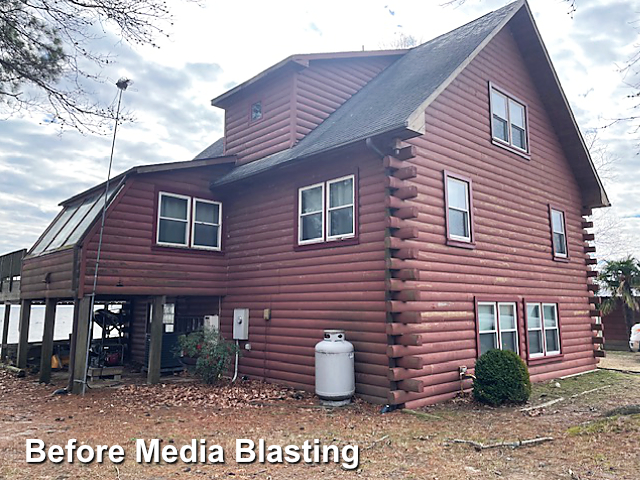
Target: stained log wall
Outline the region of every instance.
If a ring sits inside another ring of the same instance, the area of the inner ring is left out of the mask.
[[[253,183],[233,187],[225,204],[228,225],[226,251],[229,269],[227,294],[222,303],[222,322],[224,335],[230,338],[233,308],[250,308],[249,341],[252,351],[244,351],[240,363],[241,374],[296,386],[308,390],[314,388],[314,345],[323,338],[322,331],[329,328],[344,328],[355,349],[357,392],[363,397],[376,402],[386,402],[388,387],[388,361],[386,353],[384,273],[384,211],[381,207],[384,199],[383,172],[381,162],[370,153],[357,159],[346,156],[323,158],[321,168],[305,163],[289,169],[281,175],[277,173],[262,176]],[[318,247],[296,248],[297,188],[352,173],[356,173],[358,186],[359,230],[358,243],[354,245],[329,244],[327,248]],[[263,319],[264,309],[271,309],[271,320]]]
[[[414,233],[404,240],[392,239],[396,251],[412,252],[406,259],[394,258],[390,260],[394,272],[405,272],[405,280],[396,280],[389,308],[396,320],[389,328],[394,335],[419,336],[419,343],[389,347],[390,356],[398,363],[389,376],[398,383],[389,401],[415,407],[453,397],[460,388],[458,365],[473,367],[477,356],[474,300],[517,302],[520,350],[526,358],[523,299],[556,302],[559,306],[563,358],[547,363],[528,362],[532,378],[538,380],[590,370],[596,366],[591,330],[593,294],[588,288],[581,193],[544,109],[541,93],[536,90],[509,30],[505,28],[470,64],[426,111],[427,134],[411,141],[417,156],[402,163],[416,168],[416,177],[394,183],[395,187],[412,188],[417,196],[403,200],[403,208],[411,207],[417,210],[417,217],[403,220],[403,227]],[[491,143],[489,100],[489,80],[528,104],[531,159],[527,160]],[[446,246],[443,170],[472,178],[476,248],[469,249]],[[549,202],[565,210],[570,261],[564,263],[553,260],[549,216]]]
[[[185,195],[203,199],[216,200],[209,189],[209,182],[219,174],[215,167],[209,167],[175,172],[140,175],[128,179],[126,188],[111,206],[105,225],[101,255],[97,293],[101,295],[171,295],[212,296],[224,294],[226,287],[226,264],[223,253],[185,248],[164,247],[155,245],[157,222],[158,197],[160,191]],[[93,277],[99,239],[99,224],[95,225],[83,248],[81,268],[82,273],[80,296],[91,292],[93,287]]]
[[[74,260],[76,253],[73,247],[63,250],[31,258],[24,258],[23,263],[21,281],[21,299],[37,299],[54,298],[69,299],[74,298],[77,272],[74,268]]]
[[[323,60],[311,60],[309,67],[297,73],[295,80],[294,107],[295,119],[295,141],[299,141],[314,129],[333,112],[390,64],[398,57],[390,56],[360,58]]]
[[[225,153],[238,155],[238,164],[243,164],[288,149],[316,127],[334,111],[373,78],[394,61],[398,57],[386,55],[361,58],[310,60],[308,66],[295,64],[284,67],[236,96],[233,101],[225,110]],[[261,101],[262,119],[251,122],[250,113],[251,105]]]

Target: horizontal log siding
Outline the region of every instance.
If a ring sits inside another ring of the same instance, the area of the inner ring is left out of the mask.
[[[295,106],[296,121],[295,130],[295,140],[298,141],[314,129],[347,100],[394,61],[396,57],[383,56],[385,57],[370,57],[358,59],[340,59],[311,61],[309,67],[299,72],[296,77]]]
[[[240,361],[240,373],[274,382],[286,383],[310,391],[314,389],[314,345],[323,338],[322,331],[329,328],[344,328],[355,349],[357,392],[363,397],[376,402],[385,402],[388,390],[385,321],[384,269],[384,193],[382,164],[368,152],[357,161],[351,158],[323,159],[323,168],[314,168],[307,163],[282,173],[259,177],[250,186],[236,186],[230,196],[234,199],[225,204],[230,217],[227,243],[225,253],[229,263],[228,295],[222,301],[222,327],[224,335],[230,338],[233,308],[250,308],[250,336],[251,351],[245,351]],[[327,248],[295,250],[294,245],[298,187],[357,172],[359,208],[359,244]],[[271,309],[272,320],[263,320],[263,309]]]
[[[404,163],[417,167],[418,177],[404,182],[418,187],[418,197],[405,203],[418,208],[419,218],[405,222],[419,229],[419,240],[402,240],[402,248],[413,248],[419,251],[417,260],[393,260],[395,267],[420,269],[419,280],[404,282],[419,293],[416,302],[392,302],[393,310],[421,312],[422,322],[417,324],[393,324],[388,327],[395,334],[411,333],[420,334],[424,343],[420,346],[395,346],[389,350],[393,357],[409,356],[421,358],[424,367],[416,370],[394,368],[390,374],[397,379],[411,378],[423,381],[423,393],[400,393],[399,400],[411,408],[453,397],[460,388],[458,365],[473,366],[477,357],[474,300],[508,299],[518,302],[520,350],[525,356],[525,328],[522,299],[558,301],[564,358],[556,362],[529,366],[533,380],[540,380],[593,369],[596,363],[593,352],[589,298],[587,283],[581,211],[582,203],[579,188],[534,85],[508,29],[500,33],[458,77],[426,111],[427,134],[410,142],[417,147],[418,156]],[[526,160],[491,143],[488,85],[490,80],[528,104],[531,159]],[[472,178],[476,248],[472,250],[446,245],[443,169]],[[570,262],[553,262],[548,208],[549,202],[565,209]]]
[[[21,279],[21,298],[26,299],[63,298],[69,299],[74,298],[74,251],[72,247],[64,250],[43,255],[36,257],[24,259],[23,263]],[[48,275],[48,283],[45,283],[45,276]]]
[[[208,185],[216,170],[210,169],[194,169],[189,171],[151,174],[131,178],[129,187],[110,211],[105,224],[97,293],[112,295],[204,295],[208,296],[224,294],[226,287],[226,263],[223,255],[217,252],[187,249],[159,247],[155,245],[158,190],[206,199],[214,199]],[[96,225],[84,249],[84,294],[90,293],[93,287],[93,277],[99,237],[99,225]]]
[[[237,100],[225,110],[225,153],[229,155],[235,154],[239,156],[238,165],[290,148],[293,143],[292,121],[293,111],[291,107],[293,95],[293,70],[284,68],[284,71],[261,83]],[[250,110],[253,103],[261,101],[263,118],[254,122],[250,122]]]

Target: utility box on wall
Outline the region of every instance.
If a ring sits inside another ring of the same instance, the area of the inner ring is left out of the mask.
[[[233,331],[233,340],[248,340],[249,326],[249,309],[245,308],[234,308]]]

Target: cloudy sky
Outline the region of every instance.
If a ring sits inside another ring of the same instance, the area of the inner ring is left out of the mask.
[[[425,41],[509,3],[505,0],[467,0],[461,5],[443,5],[445,0],[408,0],[326,1],[218,2],[202,0],[201,5],[170,1],[175,19],[170,38],[159,42],[159,50],[148,47],[132,49],[110,33],[95,43],[95,50],[113,54],[116,61],[101,73],[108,82],[94,86],[96,99],[107,104],[112,102],[118,93],[114,82],[125,75],[135,82],[123,95],[123,105],[137,120],[124,124],[119,128],[114,161],[114,174],[135,165],[190,159],[222,135],[222,111],[210,106],[211,99],[290,55],[298,53],[376,49],[390,45],[401,33]],[[601,251],[609,255],[640,252],[633,242],[640,236],[640,169],[637,164],[640,135],[633,123],[611,124],[614,119],[634,115],[631,84],[638,79],[620,69],[639,48],[640,4],[630,1],[600,0],[577,0],[577,11],[570,16],[568,3],[562,0],[529,0],[539,27],[581,129],[589,137],[597,131],[596,160],[603,156],[609,165],[603,176],[613,207],[601,224],[604,230],[624,232],[624,238],[614,237]],[[111,137],[80,133],[44,123],[44,116],[14,116],[0,118],[0,253],[30,247],[58,211],[58,202],[106,179]]]

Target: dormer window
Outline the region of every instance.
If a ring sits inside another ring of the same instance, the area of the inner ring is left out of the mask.
[[[250,117],[250,121],[253,122],[257,121],[261,119],[263,115],[262,110],[262,106],[261,101],[260,101],[253,103],[251,106]]]
[[[511,96],[491,86],[490,88],[491,96],[491,110],[492,114],[491,125],[492,136],[493,140],[499,144],[514,148],[517,152],[528,153],[528,131],[526,109],[525,104],[517,100]]]

